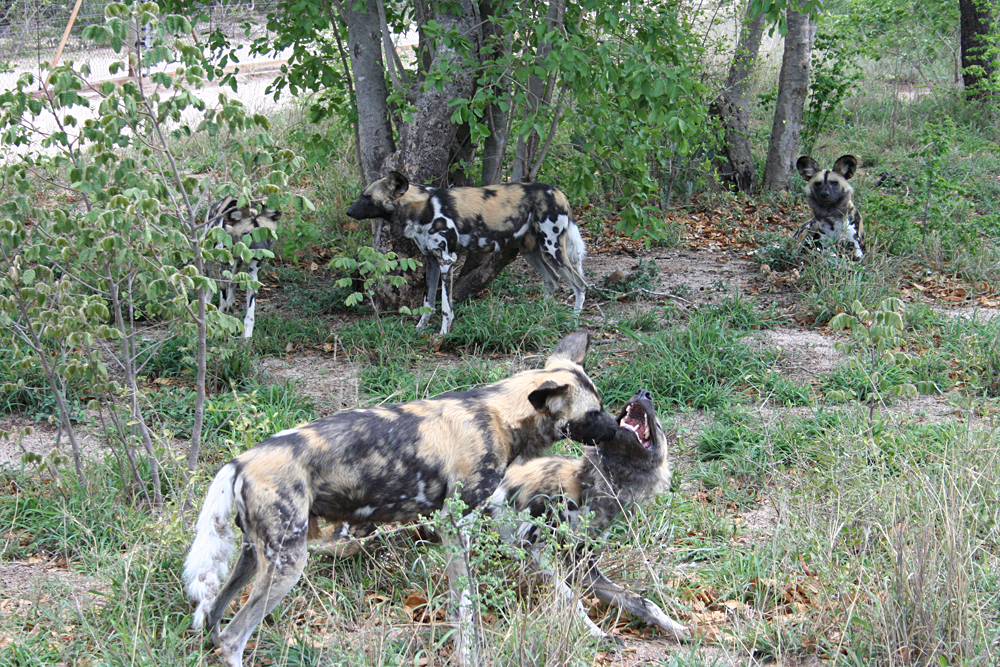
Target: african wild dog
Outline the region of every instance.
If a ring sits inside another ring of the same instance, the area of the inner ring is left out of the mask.
[[[551,295],[560,274],[568,281],[575,294],[575,311],[580,312],[584,306],[586,286],[582,268],[585,246],[565,195],[553,187],[539,183],[513,183],[476,188],[470,187],[442,188],[411,184],[403,174],[392,170],[389,175],[369,185],[346,213],[357,220],[380,218],[402,227],[404,236],[413,240],[425,257],[427,264],[425,306],[433,310],[436,306],[437,283],[440,279],[443,317],[440,334],[447,333],[454,318],[447,286],[448,276],[461,251],[500,251],[512,242],[517,242],[524,257],[542,276],[547,294]],[[416,326],[422,329],[428,322],[432,313],[425,313]]]
[[[307,538],[317,536],[320,517],[333,522],[385,522],[413,520],[443,507],[446,499],[457,493],[468,508],[479,507],[492,495],[512,460],[537,456],[561,437],[599,441],[614,437],[619,424],[604,411],[601,397],[581,365],[591,341],[588,332],[577,332],[564,337],[541,370],[524,371],[505,380],[468,391],[445,394],[432,399],[342,412],[301,427],[279,432],[224,465],[209,488],[183,572],[188,594],[197,604],[192,627],[208,626],[227,666],[239,667],[249,635],[299,579],[307,559]],[[454,616],[460,624],[458,656],[477,661],[480,645],[475,608],[459,581],[469,581],[465,558],[452,558],[448,566]],[[243,538],[239,559],[229,580],[220,588],[234,544],[228,517],[234,503]],[[220,634],[218,624],[230,601],[256,576],[250,598]],[[442,529],[443,542],[468,550],[468,536],[460,529]]]
[[[798,229],[795,236],[799,243],[813,244],[818,241],[825,240],[836,245],[843,246],[850,252],[853,259],[860,260],[864,258],[863,241],[864,231],[862,217],[853,204],[852,198],[854,190],[848,181],[857,169],[857,159],[851,155],[844,155],[837,159],[832,169],[823,170],[810,156],[800,156],[795,165],[799,173],[807,182],[807,199],[814,216]]]
[[[507,541],[523,543],[530,551],[534,565],[542,575],[554,583],[561,598],[568,602],[573,600],[573,593],[544,558],[539,518],[548,523],[568,522],[574,528],[583,526],[589,534],[606,539],[608,526],[620,513],[633,511],[640,504],[652,498],[669,485],[670,465],[667,456],[668,440],[657,418],[650,391],[640,390],[630,399],[617,418],[619,426],[613,439],[585,448],[582,458],[572,459],[554,456],[539,458],[511,467],[490,501],[489,513],[501,521],[501,534]],[[576,563],[579,579],[599,599],[631,613],[679,640],[691,637],[689,629],[667,616],[655,603],[612,582],[599,569],[597,555],[581,543],[574,548],[564,545],[567,564]],[[609,638],[589,617],[578,599],[575,608],[593,637]],[[529,516],[512,521],[512,510],[525,511]],[[580,520],[589,514],[589,523]]]
[[[252,251],[261,249],[270,251],[272,243],[272,234],[276,232],[277,222],[281,215],[280,211],[267,207],[264,203],[252,201],[240,208],[237,198],[229,196],[215,203],[209,211],[205,229],[222,228],[234,243],[243,240],[245,236],[252,235],[245,243]],[[244,269],[243,263],[234,255],[229,265],[228,276],[220,271],[219,310],[223,312],[229,312],[235,302],[237,281],[233,280],[239,271]],[[248,284],[246,291],[246,311],[244,319],[244,338],[251,338],[255,324],[256,290]],[[252,258],[245,268],[251,279],[257,281],[259,260]],[[272,233],[259,240],[254,240],[252,233],[259,228],[267,228]],[[221,288],[225,285],[225,295]]]

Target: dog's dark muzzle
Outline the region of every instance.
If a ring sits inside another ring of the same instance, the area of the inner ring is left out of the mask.
[[[571,439],[586,444],[609,441],[614,438],[619,425],[614,417],[602,410],[591,410],[583,418],[568,422],[568,431]]]
[[[371,196],[364,195],[347,209],[346,214],[353,219],[360,220],[383,217],[387,216],[387,211],[383,208],[375,204]]]

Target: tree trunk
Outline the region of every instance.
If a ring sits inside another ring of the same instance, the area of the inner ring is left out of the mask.
[[[769,191],[787,190],[793,173],[799,145],[805,99],[808,93],[811,51],[816,24],[810,20],[809,15],[800,13],[789,6],[787,13],[787,31],[779,80],[778,94],[764,175],[763,188]]]
[[[526,136],[519,137],[514,160],[511,177],[512,181],[530,180],[530,170],[536,159],[540,138],[537,131],[533,130]],[[533,74],[529,77],[526,98],[525,118],[532,116],[543,106],[550,104],[555,77],[551,76],[545,79]],[[565,20],[566,0],[549,0],[547,19],[550,31],[562,29]],[[547,38],[538,47],[535,60],[538,65],[542,67],[545,59],[552,49],[552,44]]]
[[[358,113],[358,136],[364,170],[363,179],[365,183],[370,183],[382,176],[382,166],[387,156],[391,155],[395,150],[389,118],[388,91],[385,81],[382,53],[382,34],[376,0],[365,0],[364,6],[355,8],[352,2],[345,3],[348,26],[348,39],[352,73],[355,81]]]
[[[402,130],[397,150],[384,159],[382,171],[394,169],[406,174],[411,182],[445,187],[455,182],[450,172],[454,159],[469,153],[468,132],[450,121],[454,108],[447,104],[455,98],[471,98],[474,88],[476,67],[466,60],[478,62],[480,39],[478,6],[470,0],[461,0],[458,6],[462,12],[458,15],[445,11],[434,17],[445,34],[454,31],[472,42],[470,53],[460,53],[440,39],[434,44],[430,71],[449,71],[451,76],[439,84],[419,93],[415,101],[412,119]],[[385,284],[377,290],[376,303],[385,311],[396,311],[402,306],[416,307],[421,304],[425,286],[425,274],[422,268],[407,275],[407,284],[398,288]],[[393,252],[400,257],[413,257],[422,261],[422,256],[411,241],[402,236],[402,230],[389,227],[389,233],[381,235],[377,250],[381,252]]]
[[[487,105],[484,111],[484,118],[490,133],[484,140],[481,178],[483,186],[495,184],[500,180],[504,157],[508,146],[510,110],[504,111],[497,102]],[[494,60],[507,53],[509,39],[505,38],[499,23],[503,16],[496,16],[494,7],[491,0],[484,0],[480,5],[480,13],[483,19],[483,44],[481,54],[483,60]],[[491,86],[496,97],[502,99],[510,99],[510,79],[505,73]],[[503,9],[504,3],[498,2],[499,8]]]
[[[449,184],[450,161],[459,129],[450,121],[454,108],[447,104],[457,98],[470,98],[474,85],[474,68],[465,62],[466,57],[477,59],[479,47],[478,8],[469,0],[458,2],[461,12],[459,16],[447,11],[437,15],[436,20],[444,34],[454,31],[472,42],[471,53],[462,54],[441,40],[437,40],[432,57],[431,71],[448,71],[452,74],[440,84],[422,92],[417,97],[412,119],[400,141],[396,151],[387,159],[384,165],[401,171],[414,183],[429,183],[440,187]]]
[[[971,99],[987,99],[995,92],[990,90],[990,83],[997,70],[997,55],[992,52],[990,34],[996,30],[997,13],[996,8],[997,0],[960,0],[960,32],[962,73],[966,94]]]
[[[759,185],[750,141],[748,136],[749,114],[747,95],[756,66],[766,15],[762,12],[754,16],[749,15],[753,0],[749,0],[747,6],[734,57],[725,87],[718,100],[712,107],[712,112],[720,117],[724,128],[724,147],[728,160],[728,165],[722,169],[721,178],[731,184],[736,191],[754,193]]]

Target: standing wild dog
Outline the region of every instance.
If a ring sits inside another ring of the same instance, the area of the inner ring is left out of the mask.
[[[251,201],[243,207],[239,207],[237,198],[228,196],[214,204],[209,211],[205,231],[221,227],[232,240],[233,244],[243,240],[245,236],[251,236],[246,243],[251,250],[271,250],[272,234],[276,233],[277,221],[281,215],[280,211],[267,207],[264,203]],[[234,279],[239,271],[245,268],[251,279],[256,282],[260,261],[252,258],[246,268],[240,259],[234,255],[229,265],[229,276],[219,275],[219,310],[228,313],[234,304],[236,297],[236,283]],[[246,310],[244,320],[244,338],[252,338],[255,321],[256,290],[248,284],[246,291]],[[253,239],[253,232],[261,228],[269,229],[272,233],[258,241]],[[223,283],[226,288],[223,295]]]
[[[427,263],[425,305],[433,311],[436,306],[437,283],[440,279],[443,317],[440,334],[447,333],[454,318],[447,286],[448,276],[461,251],[500,251],[511,242],[517,242],[524,257],[542,276],[547,294],[551,295],[560,275],[568,281],[575,294],[575,312],[581,312],[585,299],[586,283],[583,276],[582,261],[587,251],[565,195],[553,187],[539,183],[515,183],[482,187],[437,188],[411,184],[403,174],[392,170],[388,176],[370,184],[346,213],[357,220],[380,218],[402,227],[404,236],[413,240],[424,255]],[[431,313],[425,313],[416,326],[421,329],[428,323]]]
[[[864,258],[863,241],[864,231],[862,218],[852,202],[854,190],[848,181],[857,169],[857,159],[851,155],[844,155],[837,159],[832,169],[822,170],[812,157],[802,156],[796,162],[797,171],[807,182],[807,199],[814,216],[799,228],[795,236],[799,243],[811,244],[823,240],[845,247],[856,261]]]
[[[579,331],[562,339],[541,370],[524,371],[505,380],[464,392],[449,393],[432,399],[342,412],[301,427],[279,432],[224,465],[211,484],[196,526],[196,535],[183,569],[187,592],[197,604],[192,627],[208,626],[227,666],[239,667],[249,635],[300,578],[307,559],[307,538],[317,536],[320,517],[333,522],[377,523],[413,520],[439,509],[456,493],[469,508],[479,507],[492,495],[513,459],[536,457],[560,437],[597,442],[614,437],[618,424],[603,408],[601,397],[581,365],[590,344],[589,333]],[[467,591],[458,584],[469,581],[465,558],[452,558],[447,567],[454,616],[460,625],[458,656],[478,663],[480,645],[477,614]],[[235,504],[237,524],[243,531],[241,551],[233,573],[222,587],[234,545],[228,515]],[[256,577],[249,599],[220,634],[218,624],[230,602]],[[443,527],[442,541],[468,551],[468,536],[460,529]]]
[[[572,459],[554,456],[538,458],[508,469],[503,482],[491,498],[489,510],[493,517],[501,520],[501,535],[506,541],[523,543],[530,550],[534,565],[543,576],[555,584],[560,595],[566,602],[573,602],[573,593],[544,558],[539,519],[551,524],[567,522],[574,528],[580,526],[582,516],[592,513],[585,527],[589,534],[606,540],[608,526],[620,513],[634,511],[638,505],[654,497],[669,485],[670,465],[667,456],[668,440],[657,417],[650,391],[640,390],[627,403],[617,418],[619,426],[613,439],[585,448],[582,458]],[[614,583],[600,571],[596,554],[583,545],[564,545],[567,564],[578,566],[577,574],[589,591],[605,602],[627,611],[679,640],[691,637],[689,629],[667,616],[655,603]],[[590,620],[578,599],[575,608],[593,637],[609,637]],[[527,512],[530,516],[511,523],[511,509]]]

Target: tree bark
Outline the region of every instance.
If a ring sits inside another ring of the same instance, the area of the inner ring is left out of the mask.
[[[416,98],[411,122],[403,126],[397,149],[383,160],[381,172],[394,169],[406,174],[410,182],[445,187],[455,182],[466,183],[464,175],[456,180],[451,173],[452,161],[472,153],[468,140],[468,128],[462,128],[451,121],[454,108],[447,104],[457,98],[471,98],[474,90],[476,67],[468,61],[478,63],[480,40],[478,5],[469,0],[461,0],[458,4],[460,15],[445,11],[434,17],[445,34],[454,31],[468,40],[472,46],[468,53],[458,51],[441,39],[437,40],[432,50],[430,72],[448,71],[449,77],[419,93]],[[376,299],[379,308],[389,311],[396,311],[402,306],[416,307],[421,304],[425,286],[425,271],[420,269],[407,275],[407,284],[398,288],[385,284],[377,290]],[[412,257],[422,261],[422,256],[411,241],[402,236],[402,230],[389,226],[389,234],[382,234],[376,249],[383,253],[392,252],[401,257]]]
[[[995,91],[989,90],[989,84],[997,70],[997,55],[989,52],[997,45],[992,43],[990,35],[996,31],[997,13],[997,0],[960,0],[960,25],[961,59],[963,81],[967,96],[971,99],[985,99],[994,95]]]
[[[816,24],[810,20],[809,15],[797,12],[790,5],[787,11],[787,31],[779,80],[779,87],[762,188],[769,191],[787,190],[792,175],[799,146],[805,100],[808,92],[811,50]]]
[[[474,68],[464,61],[468,58],[479,58],[478,8],[469,0],[462,0],[458,4],[461,10],[460,16],[444,11],[435,18],[444,33],[455,31],[473,44],[469,54],[459,52],[442,40],[437,40],[432,57],[431,71],[448,71],[452,74],[438,86],[433,86],[420,93],[416,101],[412,119],[393,154],[387,158],[383,166],[401,171],[413,182],[444,186],[449,184],[450,161],[459,129],[450,119],[454,109],[447,104],[457,98],[470,98],[474,85]]]
[[[483,113],[490,135],[484,139],[481,180],[483,186],[495,184],[500,180],[504,157],[508,146],[510,110],[505,111],[496,103],[488,104]],[[494,7],[491,0],[483,0],[480,5],[480,13],[482,17],[483,44],[481,54],[483,60],[495,60],[508,52],[508,42],[499,25],[502,16],[496,16]],[[505,72],[491,87],[496,98],[509,100],[511,82]],[[501,9],[504,3],[498,2]]]
[[[382,166],[387,156],[391,155],[395,150],[389,118],[388,91],[385,81],[382,53],[382,33],[376,0],[365,0],[364,7],[354,8],[353,3],[345,3],[348,27],[348,39],[352,72],[355,83],[358,113],[358,136],[364,172],[362,176],[365,183],[370,183],[382,176]]]
[[[531,180],[530,171],[536,159],[540,137],[533,129],[528,135],[519,137],[512,168],[511,181]],[[532,73],[528,81],[526,100],[525,118],[532,116],[543,106],[550,104],[555,77],[549,76],[546,80]],[[553,31],[561,29],[565,23],[566,0],[549,0],[546,20],[549,25],[549,30]],[[552,49],[552,43],[547,38],[538,47],[535,60],[542,67],[545,59]]]
[[[762,12],[754,16],[749,15],[753,0],[748,0],[747,6],[725,88],[712,108],[712,112],[719,116],[724,128],[724,150],[728,159],[728,165],[721,170],[722,179],[730,183],[736,191],[754,193],[758,186],[758,179],[748,132],[749,126],[749,104],[747,95],[756,66],[766,15]]]

